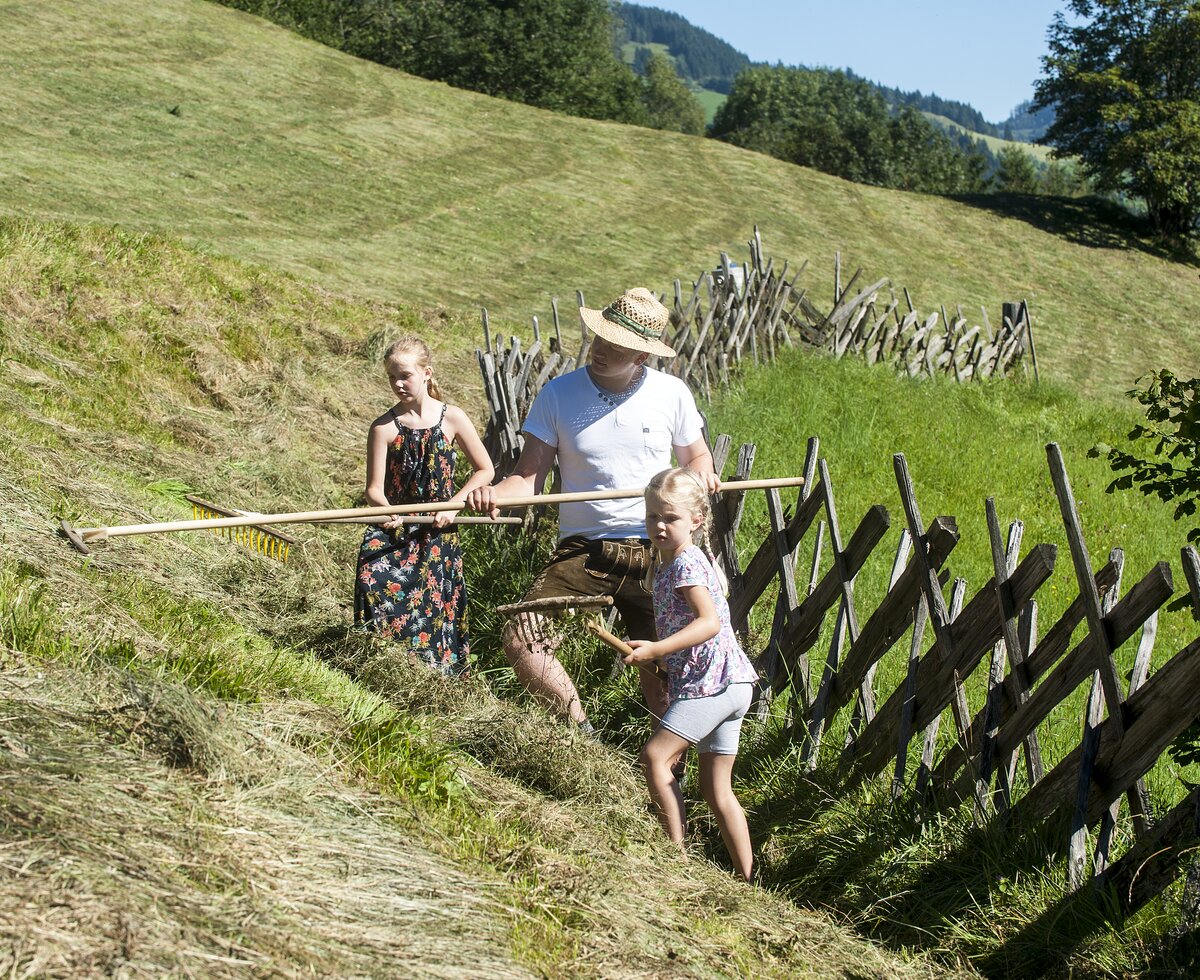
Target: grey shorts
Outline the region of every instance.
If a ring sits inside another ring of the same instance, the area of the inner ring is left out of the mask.
[[[754,684],[748,682],[732,683],[721,693],[707,697],[679,698],[672,702],[661,722],[662,727],[695,745],[698,752],[725,755],[737,755],[742,721],[751,704]]]

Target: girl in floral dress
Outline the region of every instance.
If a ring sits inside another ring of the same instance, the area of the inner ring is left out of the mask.
[[[450,526],[458,510],[437,511],[432,524],[405,524],[400,516],[369,527],[364,535],[356,567],[355,623],[404,645],[414,657],[447,674],[459,674],[468,667],[469,643],[466,588],[458,533]],[[366,496],[370,506],[447,501],[461,503],[472,489],[491,483],[494,468],[472,422],[460,408],[444,403],[433,375],[430,351],[421,339],[409,336],[391,345],[384,355],[385,368],[397,403],[373,423],[368,434]],[[454,493],[455,445],[464,452],[474,471],[459,491]]]

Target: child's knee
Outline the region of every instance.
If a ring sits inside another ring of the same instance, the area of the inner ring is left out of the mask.
[[[639,755],[639,760],[643,768],[647,773],[669,771],[672,759],[669,753],[663,751],[661,747],[650,741],[643,746]]]

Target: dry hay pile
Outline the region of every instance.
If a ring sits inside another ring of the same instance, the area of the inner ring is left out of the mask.
[[[489,887],[422,846],[406,807],[352,787],[297,747],[318,734],[321,721],[281,706],[232,710],[207,705],[179,686],[142,680],[117,669],[89,674],[81,681],[57,669],[0,675],[0,970],[9,977],[162,974],[209,976],[526,976],[507,954],[507,922]]]
[[[554,964],[560,974],[606,977],[711,976],[857,977],[896,980],[967,975],[919,961],[904,963],[830,921],[762,888],[750,888],[720,866],[728,863],[713,825],[693,837],[684,855],[671,845],[648,810],[645,786],[632,758],[584,737],[536,707],[498,700],[482,684],[450,681],[368,641],[360,641],[360,666],[352,668],[358,679],[403,712],[425,718],[444,740],[476,758],[486,768],[462,772],[479,810],[491,813],[498,824],[517,830],[506,849],[488,852],[488,861],[512,878],[533,883],[521,899],[528,911],[558,922],[574,941],[574,958]],[[695,801],[694,828],[712,820]]]

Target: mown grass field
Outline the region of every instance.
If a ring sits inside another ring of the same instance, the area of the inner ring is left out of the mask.
[[[1002,521],[1024,519],[1027,543],[1059,543],[1059,564],[1041,618],[1050,623],[1072,580],[1044,460],[1045,442],[1062,444],[1095,561],[1124,546],[1127,585],[1162,557],[1177,571],[1182,529],[1137,495],[1105,496],[1105,467],[1085,455],[1094,442],[1117,442],[1134,416],[1117,392],[1150,367],[1197,368],[1196,269],[1157,257],[1084,209],[1037,202],[1022,221],[952,202],[851,185],[710,142],[555,116],[419,81],[345,58],[219,6],[174,0],[149,8],[119,0],[106,5],[10,3],[0,8],[8,72],[0,86],[0,631],[8,719],[0,762],[21,793],[0,796],[9,837],[0,907],[10,972],[52,975],[129,968],[173,970],[383,973],[397,968],[388,938],[417,931],[426,939],[401,968],[621,977],[670,968],[681,975],[928,976],[982,969],[990,976],[1022,975],[1023,953],[1003,945],[1061,893],[1063,870],[991,844],[966,850],[962,814],[915,828],[872,787],[841,796],[830,772],[804,777],[770,729],[750,730],[740,776],[771,890],[746,891],[720,870],[721,845],[700,813],[692,861],[676,862],[645,813],[631,752],[643,736],[629,678],[610,680],[611,659],[578,642],[568,651],[608,745],[583,743],[522,701],[497,649],[494,603],[513,599],[545,544],[469,540],[479,671],[469,686],[443,685],[347,632],[354,530],[306,528],[296,559],[281,567],[206,534],[116,541],[85,562],[52,534],[59,517],[84,525],[186,517],[185,490],[261,511],[352,505],[360,495],[364,428],[387,400],[377,358],[390,337],[415,330],[432,342],[449,396],[479,413],[475,305],[514,323],[579,287],[593,300],[638,281],[661,287],[710,265],[760,224],[771,252],[828,270],[834,250],[910,288],[921,306],[1030,298],[1048,385],[913,383],[855,365],[805,357],[751,376],[710,410],[711,428],[759,443],[758,475],[795,474],[808,436],[819,436],[835,482],[844,533],[876,501],[899,515],[890,455],[907,453],[925,516],[955,514],[964,537],[949,565],[975,589],[988,578],[982,498],[994,494]],[[1185,968],[1168,935],[1175,911],[1167,902],[1117,930],[1054,936],[1057,976],[1123,976]],[[404,862],[443,884],[414,905],[379,881]],[[1164,615],[1155,660],[1177,649],[1190,624]],[[1055,716],[1054,753],[1078,738],[1077,704]],[[1179,772],[1164,764],[1151,781],[1159,804],[1179,795]],[[360,814],[390,857],[376,861],[348,814]],[[802,908],[828,906],[884,949]],[[873,560],[858,589],[867,604],[888,571]],[[116,848],[110,813],[127,814],[126,843]],[[762,536],[761,510],[750,510],[742,540]],[[312,925],[299,939],[297,907]]]
[[[708,140],[570,118],[451,89],[348,58],[242,14],[197,0],[35,3],[9,1],[0,10],[7,47],[0,90],[0,211],[165,233],[364,296],[470,311],[486,305],[501,323],[520,324],[578,288],[595,303],[635,282],[662,290],[713,267],[722,249],[741,259],[755,223],[778,261],[812,262],[806,280],[817,299],[831,293],[833,256],[908,288],[922,310],[960,304],[972,318],[983,304],[995,321],[1002,301],[1026,298],[1032,311],[1046,374],[1089,392],[1120,393],[1140,374],[1166,365],[1186,374],[1200,368],[1200,296],[1194,267],[1171,263],[1129,240],[1127,230],[1072,204],[985,201],[976,206],[856,185]]]
[[[378,361],[390,337],[434,326],[411,309],[350,302],[303,283],[143,235],[0,220],[0,509],[0,682],[5,709],[0,728],[0,967],[13,976],[70,976],[102,972],[408,976],[649,975],[669,963],[678,975],[929,977],[957,972],[882,950],[770,891],[748,889],[716,865],[672,854],[644,808],[643,791],[629,753],[584,740],[534,708],[496,697],[484,681],[499,663],[485,608],[479,611],[479,672],[474,683],[447,683],[348,630],[352,564],[360,531],[353,527],[309,528],[285,565],[207,533],[123,540],[83,558],[54,533],[58,518],[81,526],[189,516],[186,490],[260,510],[354,503],[360,488],[364,431],[388,395]],[[476,539],[475,562],[501,561],[511,577],[521,548]],[[450,391],[466,380],[450,368],[443,376]],[[698,837],[694,855],[712,853]]]

